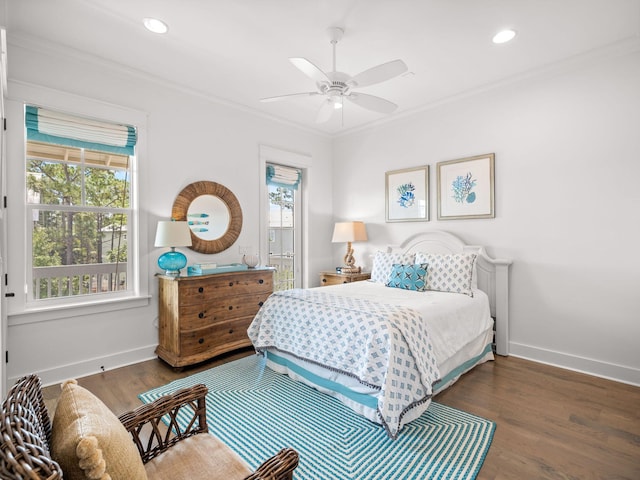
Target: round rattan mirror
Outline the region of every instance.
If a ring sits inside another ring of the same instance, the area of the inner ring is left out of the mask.
[[[191,249],[197,252],[211,254],[221,252],[227,249],[237,240],[242,228],[242,212],[239,202],[233,193],[223,185],[209,181],[198,181],[190,184],[179,193],[174,202],[172,210],[172,219],[179,221],[188,221],[191,230],[192,244]]]

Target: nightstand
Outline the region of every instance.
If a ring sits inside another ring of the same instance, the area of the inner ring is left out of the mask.
[[[334,271],[324,271],[320,273],[320,280],[321,286],[335,285],[338,284],[349,283],[366,280],[370,279],[370,273],[346,273],[342,274]]]

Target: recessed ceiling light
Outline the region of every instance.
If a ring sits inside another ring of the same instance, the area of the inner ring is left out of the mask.
[[[510,41],[516,36],[516,32],[515,31],[510,29],[506,29],[497,33],[492,39],[493,43],[498,44],[500,44],[505,43]]]
[[[143,19],[143,23],[146,28],[150,31],[156,33],[162,34],[167,33],[168,29],[167,24],[162,21],[158,19],[148,17]]]

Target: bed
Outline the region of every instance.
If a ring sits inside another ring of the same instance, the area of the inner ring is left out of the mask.
[[[247,331],[257,352],[266,356],[268,367],[335,397],[357,413],[383,426],[389,437],[396,438],[404,425],[421,415],[428,407],[433,396],[451,385],[463,374],[479,364],[493,359],[495,353],[508,356],[508,276],[510,261],[491,258],[483,247],[467,245],[455,235],[439,230],[414,235],[400,246],[393,246],[374,254],[371,280],[330,286],[274,292],[264,304]]]

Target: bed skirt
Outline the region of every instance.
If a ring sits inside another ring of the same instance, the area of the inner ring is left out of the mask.
[[[357,379],[326,369],[283,352],[272,349],[267,349],[266,354],[268,367],[279,373],[289,375],[292,379],[306,384],[322,392],[333,396],[357,413],[374,422],[380,424],[379,416],[377,411],[379,390],[362,384]],[[490,328],[471,341],[462,349],[449,358],[438,362],[441,378],[433,387],[434,395],[450,386],[464,374],[477,365],[494,359],[493,350],[493,329]],[[401,422],[402,426],[419,417],[429,407],[430,399],[413,407],[406,411]]]

